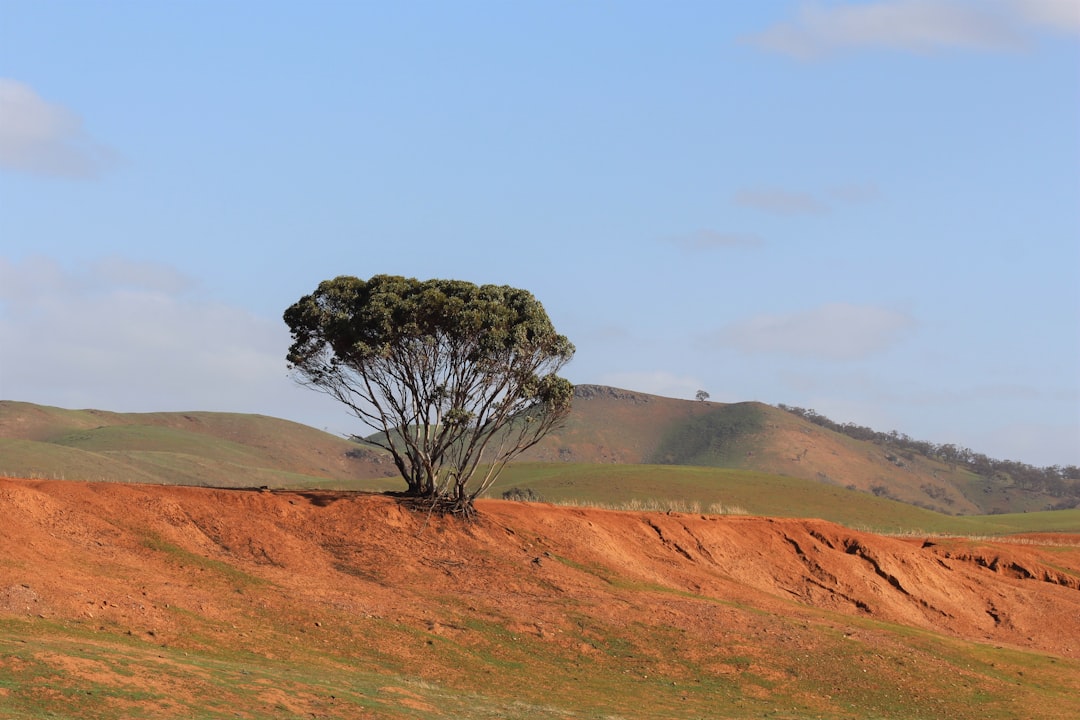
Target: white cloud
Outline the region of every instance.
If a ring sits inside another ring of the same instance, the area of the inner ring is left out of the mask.
[[[759,246],[764,243],[758,235],[745,233],[722,232],[711,230],[703,229],[688,234],[670,237],[668,241],[687,251],[695,252],[720,248],[751,247]]]
[[[819,358],[831,360],[857,360],[885,350],[896,343],[915,323],[906,314],[884,308],[843,304],[828,304],[810,311],[786,315],[760,315],[724,328],[710,339],[713,344],[733,348],[749,354],[767,353]]]
[[[9,78],[0,78],[0,168],[34,174],[78,178],[93,178],[115,161],[115,152],[96,142],[85,132],[81,119],[65,107],[46,101],[29,86]]]
[[[39,257],[17,264],[0,257],[0,398],[66,407],[135,412],[177,410],[206,410],[259,413],[297,420],[320,427],[332,425],[337,433],[350,424],[343,408],[322,395],[297,386],[287,375],[285,356],[289,342],[288,330],[281,321],[258,317],[242,309],[193,297],[187,290],[195,284],[170,267],[112,259],[69,270],[51,260]]]
[[[1037,30],[1046,29],[1074,33],[1080,30],[1080,7],[1074,0],[880,0],[858,4],[823,4],[819,2],[803,3],[794,18],[745,39],[763,49],[803,58],[813,58],[844,49],[877,48],[922,53],[949,49],[1014,50],[1030,45]]]
[[[694,399],[696,391],[703,388],[702,382],[697,378],[690,376],[682,376],[662,370],[658,371],[626,372],[613,373],[601,375],[596,383],[659,396],[688,399]]]

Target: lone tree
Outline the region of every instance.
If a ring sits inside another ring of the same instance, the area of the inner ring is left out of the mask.
[[[703,390],[698,390],[695,396],[697,400],[703,402],[709,399],[710,395],[707,391]]]
[[[571,406],[573,385],[556,374],[573,356],[574,346],[554,329],[544,309],[531,293],[516,288],[437,279],[423,281],[379,274],[366,281],[346,275],[322,282],[313,294],[304,296],[283,313],[294,340],[286,359],[298,382],[342,401],[358,419],[379,432],[371,442],[388,450],[411,495],[427,499],[438,509],[471,515],[475,499],[489,488],[509,460],[535,444],[566,418]]]

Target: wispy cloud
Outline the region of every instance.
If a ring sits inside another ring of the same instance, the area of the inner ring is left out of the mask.
[[[0,78],[0,168],[32,174],[85,179],[95,177],[116,161],[116,152],[95,141],[85,130],[81,119],[65,107],[45,100],[30,87],[12,79]]]
[[[783,215],[797,215],[820,214],[828,211],[828,205],[809,193],[794,192],[776,188],[761,188],[740,190],[735,196],[734,201],[737,205],[761,210],[765,212]]]
[[[747,233],[723,232],[712,230],[703,229],[690,233],[668,237],[666,241],[671,243],[686,251],[695,252],[722,248],[755,247],[763,244],[763,240],[757,234]]]
[[[907,52],[924,53],[951,49],[995,51],[1020,49],[1031,44],[1035,34],[1041,30],[1075,33],[1080,32],[1080,8],[1074,0],[880,0],[856,4],[823,4],[819,2],[808,2],[801,5],[795,17],[744,39],[763,49],[805,59],[819,57],[837,51],[865,48],[879,48]]]
[[[885,308],[837,303],[825,305],[809,311],[784,315],[759,315],[723,328],[709,339],[710,344],[734,349],[751,354],[765,353],[843,361],[858,360],[886,350],[900,340],[914,325],[913,319],[906,314]]]

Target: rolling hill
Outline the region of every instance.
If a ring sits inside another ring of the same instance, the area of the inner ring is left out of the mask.
[[[253,486],[384,486],[397,471],[382,452],[297,423],[264,416],[206,412],[162,413],[117,413],[98,410],[73,410],[0,400],[0,472],[11,476],[218,486],[222,487]]]
[[[755,402],[727,404],[674,399],[603,386],[577,385],[572,414],[563,428],[554,432],[523,456],[523,460],[593,464],[652,464],[703,466],[746,470],[815,481],[874,494],[950,514],[982,514],[1044,510],[1061,503],[1062,498],[1021,486],[1006,476],[980,476],[963,467],[913,451],[908,447],[855,439],[773,406]]]
[[[1080,497],[1060,497],[1016,481],[1006,473],[977,474],[965,466],[912,450],[908,445],[857,439],[776,407],[754,402],[728,404],[674,399],[603,386],[583,385],[576,387],[573,411],[565,424],[519,458],[519,464],[544,463],[578,473],[580,466],[703,467],[746,472],[744,482],[761,475],[793,478],[901,502],[950,515],[1031,512],[1066,506]],[[0,400],[0,472],[22,477],[64,478],[237,487],[330,487],[377,490],[400,489],[392,461],[376,447],[332,436],[309,427],[269,417],[224,413],[115,413],[96,410],[68,410]],[[619,502],[638,493],[636,488],[613,483],[607,501]],[[529,478],[517,472],[516,484],[529,484]],[[671,496],[658,487],[652,497]],[[1071,491],[1080,495],[1080,482],[1074,482]],[[562,500],[574,495],[563,486]]]

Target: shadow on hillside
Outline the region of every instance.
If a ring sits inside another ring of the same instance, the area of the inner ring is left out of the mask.
[[[416,499],[405,493],[390,491],[383,492],[367,490],[300,489],[273,488],[266,486],[257,487],[225,488],[239,491],[266,493],[303,499],[313,506],[322,508],[327,507],[339,501],[364,497],[386,497],[394,499],[401,504]]]
[[[300,491],[293,494],[306,500],[312,505],[318,507],[326,507],[336,502],[351,496],[355,496],[358,493],[339,491]]]
[[[300,498],[305,500],[311,505],[318,507],[327,507],[338,501],[359,497],[383,495],[382,493],[367,491],[345,490],[308,490],[272,489],[264,486],[253,488],[238,488],[242,490],[260,492]]]

